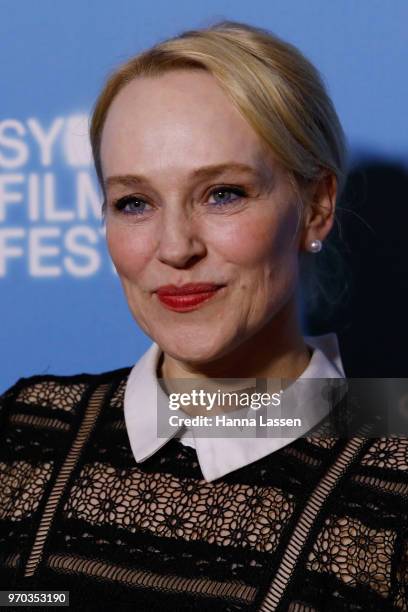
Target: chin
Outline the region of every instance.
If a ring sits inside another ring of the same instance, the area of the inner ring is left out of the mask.
[[[214,335],[208,329],[206,334],[202,334],[170,336],[155,337],[154,339],[163,351],[171,357],[179,361],[193,364],[208,363],[217,359],[228,353],[228,348],[231,344],[225,338],[219,339],[209,338]]]

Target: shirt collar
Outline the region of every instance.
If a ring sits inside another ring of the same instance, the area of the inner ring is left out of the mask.
[[[161,348],[154,342],[132,369],[127,381],[124,400],[124,414],[127,431],[132,451],[136,462],[141,462],[152,456],[173,437],[179,433],[178,429],[164,438],[157,436],[157,408],[160,402],[167,402],[167,398],[157,381],[157,367],[161,354]],[[313,402],[311,406],[308,402],[308,413],[297,436],[293,438],[251,438],[237,437],[213,438],[194,437],[194,427],[187,432],[196,451],[201,470],[205,479],[210,482],[260,459],[292,442],[318,423],[331,410],[326,402]],[[314,350],[309,364],[297,381],[305,379],[345,378],[336,334],[331,333],[320,336],[305,336],[305,343]],[[296,384],[292,389],[296,392]]]

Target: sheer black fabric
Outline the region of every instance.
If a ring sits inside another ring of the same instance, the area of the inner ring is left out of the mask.
[[[144,463],[136,464],[132,454],[123,417],[123,397],[129,368],[97,375],[81,375],[69,377],[41,376],[21,380],[2,396],[0,435],[0,583],[3,589],[45,590],[69,590],[72,608],[151,611],[166,609],[178,611],[287,611],[294,612],[391,610],[408,612],[408,439],[315,437],[300,439],[254,463],[208,484],[203,478],[194,450],[173,439]]]

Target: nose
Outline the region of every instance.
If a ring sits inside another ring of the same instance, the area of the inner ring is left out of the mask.
[[[206,252],[205,242],[200,234],[198,220],[192,218],[187,211],[180,208],[171,210],[169,206],[163,213],[161,229],[158,239],[158,249],[157,254],[158,258],[162,263],[175,268],[188,268],[205,256]]]

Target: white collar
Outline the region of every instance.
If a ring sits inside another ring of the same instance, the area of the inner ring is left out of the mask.
[[[162,350],[154,343],[131,370],[126,385],[124,401],[124,414],[127,431],[132,451],[136,462],[142,462],[151,456],[167,443],[170,438],[176,436],[179,430],[175,430],[165,438],[157,437],[157,407],[163,399],[167,403],[167,397],[157,381],[157,366]],[[267,437],[263,438],[244,437],[212,438],[194,437],[194,427],[181,436],[182,441],[196,449],[199,464],[205,480],[212,481],[262,458],[292,442],[319,422],[330,411],[326,402],[324,406],[313,403],[308,409],[307,419],[296,437],[292,438]],[[345,378],[336,334],[331,333],[320,336],[305,337],[306,344],[314,349],[308,366],[296,382],[304,379]]]

